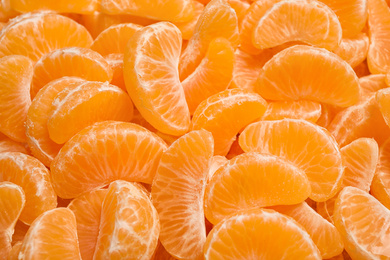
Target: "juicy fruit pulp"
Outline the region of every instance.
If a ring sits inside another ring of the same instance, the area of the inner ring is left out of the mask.
[[[0,7],[0,259],[239,259],[390,259],[390,46],[390,0],[62,0],[2,0]]]

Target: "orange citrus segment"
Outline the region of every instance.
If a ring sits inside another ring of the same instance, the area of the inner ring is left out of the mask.
[[[31,156],[16,152],[8,152],[4,153],[0,153],[0,181],[8,181],[16,184],[22,187],[26,198],[26,204],[20,216],[20,220],[27,224],[29,224],[42,213],[48,210],[55,208],[57,204],[57,198],[52,186],[50,179],[50,173],[42,163],[35,158]]]
[[[339,47],[334,50],[334,53],[341,57],[344,60],[352,67],[354,68],[355,67],[361,63],[366,59],[369,46],[369,40],[368,36],[364,33],[361,33],[352,38],[343,38],[340,43]]]
[[[137,24],[129,23],[122,23],[120,24],[113,25],[101,32],[91,45],[91,49],[99,53],[104,56],[114,53],[120,53],[124,54],[126,49],[127,44],[135,32],[143,28],[143,26]]]
[[[378,165],[371,185],[371,191],[370,189],[371,194],[390,210],[390,138],[380,147],[380,153]]]
[[[256,92],[266,99],[273,100],[294,100],[305,99],[345,107],[351,106],[359,101],[359,84],[357,76],[349,64],[336,55],[324,49],[308,46],[299,45],[291,47],[280,52],[265,64],[259,75],[257,83]]]
[[[127,94],[127,90],[125,84],[123,72],[123,59],[124,55],[120,53],[113,53],[104,57],[110,66],[113,73],[113,76],[111,81],[110,84],[114,85],[120,88],[126,92]]]
[[[76,219],[72,211],[66,208],[55,208],[40,215],[31,225],[24,240],[19,254],[19,258],[28,259],[81,259],[77,237]]]
[[[361,99],[363,100],[369,98],[379,90],[385,88],[389,87],[388,86],[385,81],[386,80],[386,76],[382,74],[371,74],[371,75],[359,78],[359,80],[361,91]]]
[[[117,87],[107,83],[97,82],[84,82],[75,87],[65,88],[57,95],[52,104],[50,115],[47,122],[48,131],[51,139],[57,143],[61,144],[66,142],[74,135],[85,127],[97,122],[109,120],[122,121],[127,122],[131,120],[133,112],[133,106],[130,98],[124,91]]]
[[[30,12],[44,10],[50,10],[63,13],[73,13],[88,14],[92,13],[97,10],[98,6],[98,0],[59,0],[55,1],[51,0],[21,0],[23,1],[15,0],[9,0],[12,9],[22,13],[26,12]]]
[[[321,253],[322,259],[327,259],[338,255],[342,253],[344,246],[343,242],[339,233],[335,226],[330,223],[326,220],[314,210],[305,202],[296,205],[280,206],[271,207],[271,209],[278,211],[278,212],[291,217],[304,227],[311,237]]]
[[[152,183],[162,152],[166,149],[166,145],[159,137],[142,127],[131,123],[110,121],[106,121],[97,123],[84,129],[71,138],[63,147],[51,164],[51,174],[55,191],[61,198],[73,198],[97,188],[103,187],[113,181],[118,179],[148,183]]]
[[[8,256],[11,250],[11,241],[14,230],[15,225],[22,211],[25,204],[25,196],[22,188],[19,186],[10,182],[0,182],[0,259],[7,259]]]
[[[94,259],[150,259],[154,251],[157,246],[160,229],[158,214],[143,186],[137,183],[132,183],[120,180],[111,183],[109,187],[103,203],[101,214],[100,228],[95,250]]]
[[[211,179],[212,177],[218,169],[228,162],[228,159],[224,156],[216,155],[212,157],[211,160],[208,173],[207,176],[207,184]]]
[[[65,48],[56,50],[45,55],[34,65],[34,74],[31,89],[31,97],[34,98],[37,92],[44,86],[51,81],[66,76],[73,76],[83,78],[87,80],[104,82],[107,81],[111,81],[112,77],[112,73],[110,65],[107,62],[100,54],[89,49],[76,47],[69,48]]]
[[[211,223],[216,224],[230,215],[238,211],[252,208],[279,205],[290,205],[302,202],[311,194],[310,182],[304,172],[289,162],[272,155],[261,154],[253,152],[249,152],[235,157],[222,167],[218,169],[210,180],[206,187],[205,194],[205,215]]]
[[[336,0],[318,0],[324,3],[332,9],[338,17],[342,28],[343,37],[351,37],[356,36],[360,32],[361,32],[365,25],[367,20],[367,0],[342,0],[344,1]]]
[[[0,59],[0,131],[13,140],[19,142],[26,142],[25,126],[26,118],[28,109],[31,103],[31,99],[29,95],[29,90],[33,73],[33,63],[29,58],[17,55],[12,55]]]
[[[304,120],[284,119],[284,120],[256,122],[246,127],[240,136],[239,143],[244,151],[256,151],[262,153],[267,153],[276,155],[290,161],[305,172],[310,182],[312,191],[310,198],[316,201],[324,201],[334,196],[338,191],[341,185],[343,174],[343,168],[341,156],[338,146],[335,140],[327,130]]]
[[[390,40],[390,7],[387,5],[385,0],[367,0],[368,10],[368,19],[369,31],[370,43],[369,50],[367,56],[367,61],[370,72],[374,74],[385,73],[389,72],[390,66],[390,47],[388,43]]]
[[[379,107],[379,109],[387,125],[390,126],[390,88],[386,88],[378,91],[377,91],[376,95],[376,99]]]
[[[104,199],[107,193],[107,189],[98,189],[85,194],[74,199],[68,206],[68,207],[74,214],[76,218],[77,228],[77,235],[79,243],[80,252],[82,259],[93,259],[94,254],[98,236],[101,216],[102,207]]]
[[[62,146],[51,140],[49,134],[47,127],[47,122],[49,118],[52,104],[59,92],[66,88],[75,88],[84,81],[83,79],[74,77],[64,77],[50,82],[39,91],[32,102],[27,114],[26,129],[27,143],[33,155],[49,168],[53,159],[58,153]]]
[[[314,123],[318,120],[321,115],[321,104],[316,102],[304,100],[299,100],[297,101],[283,101],[269,102],[265,113],[262,119],[265,120],[279,120],[287,118],[298,119],[302,119],[307,120]]]
[[[183,136],[173,143],[162,155],[152,187],[152,196],[153,202],[158,212],[161,226],[160,240],[164,247],[170,254],[179,259],[196,259],[201,258],[203,246],[206,239],[206,232],[204,218],[203,202],[204,190],[208,173],[209,166],[213,155],[213,139],[211,133],[204,130],[193,131]]]
[[[26,145],[18,142],[16,142],[5,136],[2,136],[1,132],[0,134],[0,153],[3,152],[19,152],[27,154],[29,154],[29,152],[27,149]]]
[[[215,94],[226,89],[231,81],[234,64],[234,50],[229,41],[223,38],[216,38],[215,40],[211,41],[206,55],[194,72],[185,79],[182,83],[190,113],[193,114],[193,113],[197,107],[202,101]]]
[[[18,242],[13,245],[11,250],[8,256],[8,260],[18,260],[18,257],[22,246],[22,242],[20,241]]]
[[[337,16],[329,7],[322,3],[314,0],[285,0],[273,5],[261,18],[253,31],[252,38],[252,42],[255,47],[259,49],[265,49],[274,47],[292,41],[299,41],[303,42],[330,50],[334,49],[338,46],[342,36],[342,30]]]
[[[197,22],[202,13],[204,9],[204,5],[197,1],[193,0],[192,1],[194,9],[194,14],[191,20],[190,20],[186,22],[174,22],[174,23],[182,33],[182,38],[185,40],[189,40],[192,36],[194,32]]]
[[[136,32],[129,42],[124,58],[124,74],[126,86],[128,92],[138,110],[147,121],[157,129],[164,133],[174,135],[181,135],[188,131],[190,124],[190,115],[186,101],[184,91],[179,79],[178,68],[178,64],[182,41],[180,32],[173,24],[165,22],[161,22],[146,27]]]
[[[233,8],[228,4],[227,0],[212,0],[207,5],[198,20],[193,35],[189,41],[187,48],[181,53],[179,68],[180,74],[180,79],[183,80],[195,71],[196,67],[200,64],[207,51],[209,44],[214,38],[221,37],[229,40],[234,48],[238,45],[238,39],[239,35],[237,17]]]
[[[336,201],[337,197],[338,196],[335,196],[323,202],[317,202],[316,207],[317,207],[317,211],[320,215],[331,223],[334,224],[333,218],[335,201]]]
[[[199,105],[194,113],[192,120],[192,130],[204,129],[210,131],[213,135],[215,143],[215,149],[214,153],[217,155],[227,155],[231,145],[236,138],[237,133],[245,126],[259,118],[264,114],[267,105],[264,99],[257,94],[238,89],[229,89],[231,90],[226,90],[212,96],[205,100]],[[247,112],[251,110],[251,114]]]
[[[0,37],[0,57],[15,54],[24,55],[35,61],[39,60],[43,55],[57,49],[67,47],[80,47],[89,48],[92,43],[92,38],[88,31],[81,25],[69,18],[55,13],[47,12],[39,12],[37,13],[29,13],[19,16],[8,23],[1,32]]]
[[[208,235],[204,249],[204,255],[206,259],[263,259],[268,260],[288,258],[289,259],[321,259],[321,255],[318,249],[309,235],[296,221],[289,217],[283,215],[272,210],[262,209],[254,209],[236,213],[215,226]]]
[[[346,250],[352,259],[386,259],[390,258],[390,230],[388,227],[390,224],[390,210],[385,207],[373,197],[367,193],[355,187],[345,187],[340,193],[336,201],[335,207],[334,218],[335,225],[343,238]]]

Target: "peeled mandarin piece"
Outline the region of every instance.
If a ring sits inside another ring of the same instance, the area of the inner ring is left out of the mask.
[[[215,94],[226,89],[232,79],[232,76],[234,64],[234,50],[229,41],[223,38],[216,38],[215,40],[211,41],[206,55],[202,60],[202,61],[193,73],[186,78],[182,83],[186,98],[187,103],[191,114],[195,111],[197,107],[202,101]]]
[[[333,218],[335,201],[336,201],[337,197],[338,196],[335,196],[323,202],[317,202],[317,211],[320,215],[331,223],[334,224]]]
[[[380,89],[376,94],[376,97],[378,104],[380,110],[385,121],[388,126],[390,126],[390,88]]]
[[[137,183],[132,183],[120,180],[111,183],[109,187],[102,206],[99,235],[97,240],[94,259],[150,259],[154,251],[157,246],[160,229],[158,214],[143,186]]]
[[[247,11],[250,6],[250,3],[244,0],[245,1],[239,0],[228,0],[229,5],[235,10],[237,17],[238,23],[239,25],[242,21]]]
[[[0,182],[0,259],[7,259],[12,247],[11,248],[12,233],[13,235],[15,225],[22,211],[25,204],[25,196],[22,188],[19,186],[10,182]]]
[[[343,38],[340,43],[339,47],[334,50],[334,53],[341,57],[344,60],[352,67],[354,68],[365,60],[367,56],[369,45],[369,40],[368,36],[364,33],[360,33],[352,38]]]
[[[265,113],[263,116],[263,120],[279,120],[287,118],[296,119],[303,119],[309,121],[313,123],[317,122],[317,121],[321,115],[321,104],[316,102],[305,100],[300,100],[296,101],[283,101],[269,102]]]
[[[335,138],[339,145],[342,147],[356,139],[362,137],[374,138],[380,146],[390,135],[390,129],[386,123],[380,111],[374,94],[370,96],[370,97],[353,106],[347,108],[336,115],[329,126],[328,129]]]
[[[19,241],[13,245],[11,250],[8,256],[8,260],[18,260],[18,257],[22,246],[22,242],[20,241]]]
[[[20,14],[21,13],[17,12],[11,8],[9,0],[5,1],[1,1],[0,6],[0,22],[6,23],[7,22],[12,18],[13,18]]]
[[[87,29],[73,20],[55,13],[47,12],[39,12],[37,13],[26,13],[14,19],[4,27],[0,36],[0,57],[15,54],[24,55],[35,61],[39,60],[43,55],[57,49],[67,47],[80,47],[89,48],[92,43],[92,38]]]
[[[185,40],[189,40],[192,36],[195,30],[196,25],[199,18],[203,12],[204,8],[203,4],[197,1],[193,0],[194,14],[191,20],[190,20],[186,22],[174,22],[174,23],[182,33],[182,38]]]
[[[175,22],[182,22],[189,21],[193,17],[194,13],[194,8],[191,0],[169,0],[165,1],[157,0],[146,0],[148,1],[140,0],[129,1],[125,0],[102,0],[100,4],[101,6],[101,12],[114,15],[121,14],[130,14],[153,19],[160,20],[165,20]]]
[[[274,47],[292,41],[300,41],[312,45],[332,50],[338,46],[342,36],[342,30],[337,16],[329,7],[322,3],[314,0],[285,0],[273,5],[261,18],[253,31],[252,38],[252,42],[255,47],[259,49],[265,49]]]
[[[358,79],[355,73],[349,64],[336,55],[324,49],[308,46],[299,45],[285,49],[277,54],[265,64],[259,75],[255,91],[260,94],[263,98],[271,100],[296,100],[303,99],[315,101],[343,107],[348,107],[358,102],[360,97],[360,92]]]
[[[327,259],[338,255],[342,253],[344,246],[342,239],[338,231],[335,226],[330,223],[326,220],[314,210],[305,202],[296,205],[282,206],[277,206],[270,208],[279,212],[290,217],[291,217],[304,227],[309,234],[313,241],[316,245],[321,253],[322,259]]]
[[[288,258],[289,259],[321,259],[321,255],[318,249],[309,235],[295,220],[272,210],[264,209],[253,209],[251,210],[238,212],[213,227],[206,240],[204,251],[205,259],[263,259],[267,260]]]
[[[113,25],[101,32],[91,45],[91,49],[99,53],[104,56],[114,53],[120,53],[124,54],[126,49],[127,44],[135,32],[143,28],[143,26],[137,24],[129,23],[122,23],[120,24]]]
[[[321,114],[320,118],[316,121],[316,124],[322,127],[327,128],[336,115],[337,114],[342,110],[342,108],[327,104],[321,104]]]
[[[386,76],[382,74],[371,74],[371,75],[359,78],[359,80],[361,91],[361,99],[363,100],[368,98],[374,94],[379,90],[388,87],[385,80],[386,80]]]
[[[214,38],[221,37],[229,40],[234,48],[238,46],[238,39],[239,35],[237,17],[233,8],[228,4],[227,0],[212,0],[207,5],[199,18],[193,35],[189,41],[187,47],[181,55],[179,67],[180,77],[182,81],[195,71],[196,67],[200,64],[203,58],[206,54],[210,43]]]
[[[83,82],[76,87],[66,88],[59,92],[52,104],[50,115],[47,122],[47,126],[50,137],[54,142],[62,144],[67,141],[78,132],[84,128],[96,122],[109,120],[129,122],[131,120],[133,112],[133,106],[130,97],[122,90],[116,86],[101,82]]]
[[[98,5],[98,0],[60,0],[56,1],[48,0],[31,0],[27,1],[9,0],[11,8],[19,12],[25,13],[26,12],[30,12],[44,10],[50,10],[62,13],[72,13],[89,14],[97,11]]]
[[[146,27],[136,32],[129,42],[124,58],[124,74],[126,86],[128,92],[138,110],[148,122],[161,132],[172,135],[182,135],[188,131],[190,124],[190,115],[186,101],[184,91],[179,79],[178,68],[178,64],[182,41],[180,32],[173,24],[166,22],[161,22]]]
[[[157,169],[158,164],[166,145],[159,137],[142,127],[131,123],[110,121],[106,121],[97,123],[82,130],[75,135],[65,144],[51,164],[51,175],[54,188],[59,197],[66,198],[73,198],[97,188],[103,187],[115,180],[120,179],[130,181],[142,182],[151,184]]]
[[[48,167],[53,159],[58,153],[62,146],[62,145],[56,143],[50,139],[49,132],[47,128],[47,122],[49,118],[53,102],[59,92],[66,88],[74,88],[86,81],[82,79],[74,77],[64,77],[50,82],[39,91],[33,100],[27,114],[26,129],[27,143],[34,157],[35,157]]]
[[[366,138],[360,138],[341,148],[340,150],[343,161],[343,165],[345,166],[344,175],[342,185],[344,187],[348,186],[352,186],[360,189],[364,191],[369,192],[371,184],[377,165],[378,161],[379,151],[378,145],[374,139]]]
[[[315,201],[325,201],[335,195],[339,190],[342,180],[344,167],[343,168],[341,155],[337,143],[331,134],[325,129],[304,120],[286,119],[274,121],[263,121],[254,123],[246,127],[240,136],[239,141],[241,147],[245,152],[253,151],[272,154],[283,158],[290,161],[305,172],[310,182],[312,191],[310,198]]]
[[[125,84],[123,72],[123,59],[124,55],[120,53],[113,53],[104,57],[110,66],[113,73],[113,76],[111,81],[110,84],[114,85],[120,88],[126,92],[127,94],[127,90]]]
[[[5,153],[0,153],[0,181],[8,181],[16,184],[22,187],[26,198],[26,203],[19,219],[27,224],[31,224],[33,220],[46,211],[55,208],[57,204],[57,198],[52,186],[50,179],[50,173],[44,165],[37,159],[31,156],[16,152],[7,152]]]
[[[238,211],[254,208],[278,205],[290,205],[303,202],[311,193],[310,183],[304,172],[291,163],[275,156],[250,152],[235,157],[222,167],[218,169],[210,180],[206,187],[204,200],[205,206],[205,216],[211,223],[216,224],[230,215]]]
[[[240,25],[240,44],[241,42],[240,48],[247,53],[255,55],[260,53],[261,51],[253,45],[252,40],[253,31],[254,31],[257,25],[260,20],[273,5],[282,1],[283,0],[263,0],[261,1],[254,1],[251,5],[246,12]]]
[[[370,72],[374,74],[385,73],[389,72],[390,66],[390,47],[388,43],[390,39],[390,7],[387,5],[385,0],[367,0],[368,10],[368,19],[369,31],[370,43],[369,50],[367,56],[367,61]]]
[[[81,259],[77,236],[76,219],[72,211],[66,208],[55,208],[40,215],[31,225],[23,242],[19,255],[19,259],[77,259]]]
[[[390,224],[390,210],[385,207],[371,195],[355,187],[345,187],[340,193],[336,201],[335,207],[334,218],[335,225],[342,237],[345,245],[346,250],[352,259],[386,259],[390,258],[390,230],[388,227]]]
[[[26,118],[28,109],[31,103],[31,99],[29,95],[29,91],[33,73],[33,63],[29,58],[18,55],[12,55],[0,59],[0,131],[13,140],[19,142],[26,142],[25,126]]]
[[[266,109],[267,103],[262,97],[257,94],[238,89],[229,89],[231,90],[226,90],[212,96],[205,100],[199,105],[194,113],[192,120],[192,130],[204,129],[210,131],[213,135],[215,143],[215,155],[227,155],[231,145],[236,138],[237,133],[244,127],[262,116]]]
[[[24,144],[17,142],[16,142],[5,136],[4,137],[0,137],[0,153],[3,152],[19,152],[27,154],[29,154],[29,152]]]
[[[344,1],[336,0],[318,0],[331,8],[337,16],[340,22],[342,29],[343,37],[351,37],[356,36],[360,32],[361,32],[365,25],[367,20],[367,0],[342,0]]]
[[[380,147],[380,153],[378,165],[372,182],[370,191],[373,196],[377,199],[385,206],[390,210],[390,138]]]
[[[104,199],[107,193],[107,189],[98,189],[85,194],[74,199],[68,206],[68,207],[74,214],[76,218],[77,228],[77,235],[79,243],[81,257],[85,260],[89,259],[93,259],[96,244],[99,233],[100,222],[101,216],[102,207]]]
[[[72,76],[81,78],[92,81],[99,81],[103,82],[112,80],[112,74],[111,67],[103,57],[98,53],[86,48],[70,47],[72,48],[65,48],[56,50],[45,55],[34,65],[34,74],[31,89],[31,97],[34,98],[37,92],[44,86],[51,81],[66,76]]]
[[[152,187],[152,199],[159,215],[161,230],[159,239],[167,251],[173,256],[179,259],[198,259],[202,257],[203,249],[206,238],[206,232],[204,218],[203,199],[205,186],[211,159],[213,155],[213,139],[212,134],[204,130],[193,131],[183,136],[173,143],[162,155]]]
[[[212,177],[218,169],[224,165],[228,162],[228,159],[224,156],[216,155],[211,158],[211,160],[209,170],[207,176],[207,184],[211,179]]]

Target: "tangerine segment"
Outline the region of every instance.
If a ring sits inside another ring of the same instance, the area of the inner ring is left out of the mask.
[[[379,151],[378,145],[374,139],[366,138],[360,138],[341,148],[340,150],[343,161],[343,165],[345,166],[344,176],[342,184],[343,187],[352,186],[360,189],[364,191],[369,192],[371,184],[377,165],[378,161]]]
[[[184,22],[189,21],[193,17],[194,13],[194,9],[193,4],[191,0],[169,0],[165,1],[157,0],[135,0],[131,1],[125,0],[102,0],[100,4],[101,10],[104,13],[113,15],[124,14],[130,14],[153,19],[158,20],[163,20],[175,22]]]
[[[211,179],[212,177],[218,169],[224,165],[228,162],[228,159],[224,156],[216,155],[211,158],[211,160],[210,165],[207,177],[207,184]]]
[[[270,208],[279,212],[290,217],[291,217],[304,227],[311,237],[321,253],[322,259],[327,259],[338,255],[342,253],[344,246],[342,239],[336,227],[327,221],[313,209],[305,202],[296,205],[282,206],[277,206]]]
[[[119,53],[123,54],[125,52],[126,48],[128,42],[134,34],[137,31],[143,28],[143,26],[137,24],[129,23],[122,23],[120,24],[112,25],[100,33],[97,37],[92,44],[91,49],[99,53],[104,56],[114,53]]]
[[[310,182],[312,191],[310,198],[315,201],[325,201],[333,196],[338,192],[342,182],[343,173],[344,169],[340,152],[337,143],[331,134],[325,129],[304,120],[284,119],[284,120],[256,122],[246,127],[240,136],[239,143],[242,149],[247,152],[254,151],[276,155],[290,161],[303,170],[306,174]]]
[[[204,129],[210,131],[213,135],[215,143],[214,155],[226,155],[235,139],[238,132],[248,124],[260,118],[265,112],[267,104],[265,100],[260,96],[254,93],[238,89],[229,89],[214,95],[205,100],[199,105],[194,113],[192,120],[192,129],[195,130]]]
[[[22,188],[15,184],[8,182],[0,182],[0,246],[0,258],[6,260],[11,250],[11,245],[12,235],[14,232],[14,228],[17,221],[25,204],[25,196]]]
[[[161,230],[159,238],[165,249],[173,256],[179,259],[196,259],[201,258],[206,237],[206,232],[204,219],[203,200],[204,192],[207,176],[213,153],[213,139],[212,134],[204,130],[192,131],[178,139],[166,150],[161,158],[152,187],[152,199],[159,215]]]
[[[35,157],[48,167],[53,159],[58,153],[62,146],[51,140],[49,134],[47,127],[47,122],[49,118],[52,104],[59,92],[66,88],[75,88],[86,80],[74,77],[64,77],[53,81],[52,81],[42,88],[37,94],[33,100],[27,114],[26,129],[27,143],[34,157]]]
[[[25,125],[27,111],[31,103],[31,99],[29,96],[29,90],[33,73],[33,63],[29,58],[18,55],[12,55],[0,59],[0,131],[13,140],[19,142],[26,142]]]
[[[374,74],[387,73],[390,69],[390,47],[388,43],[390,39],[390,8],[387,4],[385,0],[367,0],[368,10],[368,19],[370,42],[369,50],[367,56],[367,61],[370,72]]]
[[[93,259],[99,231],[101,215],[102,207],[104,199],[107,193],[107,189],[98,189],[85,194],[74,199],[68,206],[68,207],[74,214],[76,218],[77,228],[77,234],[80,248],[80,252],[82,259]]]
[[[190,115],[186,101],[184,91],[179,79],[178,66],[182,40],[180,31],[173,24],[166,22],[161,22],[146,27],[136,32],[129,42],[124,58],[124,74],[126,86],[128,92],[138,110],[147,121],[158,130],[164,133],[179,136],[187,132],[190,125]]]
[[[390,138],[380,147],[380,153],[378,165],[371,185],[371,194],[377,199],[385,206],[390,210]]]
[[[321,115],[321,104],[316,102],[305,100],[299,100],[297,101],[283,101],[269,102],[266,112],[263,116],[263,120],[279,120],[287,118],[298,119],[303,119],[309,121],[313,123],[317,122]]]
[[[109,65],[110,65],[111,69],[113,72],[113,76],[111,81],[110,84],[114,85],[124,90],[127,94],[127,90],[125,84],[123,72],[123,59],[124,55],[120,53],[113,53],[104,57]]]
[[[205,194],[205,215],[212,224],[216,224],[235,212],[252,208],[279,205],[290,205],[299,203],[307,199],[311,192],[310,184],[308,179],[304,172],[287,161],[272,155],[261,154],[253,152],[249,152],[235,157],[222,167],[217,170],[206,187]]]
[[[390,226],[390,210],[385,207],[371,195],[355,187],[345,187],[340,193],[336,201],[335,207],[334,218],[335,225],[339,231],[343,239],[346,250],[352,259],[388,259],[390,255],[389,247],[390,243],[390,229],[386,227]]]
[[[369,37],[364,33],[360,33],[352,38],[343,38],[340,43],[339,47],[334,50],[334,53],[341,57],[344,60],[352,67],[354,68],[365,60],[367,56],[369,45]]]
[[[376,95],[376,99],[381,113],[387,125],[390,126],[390,88],[387,88],[377,91]]]
[[[320,215],[331,223],[334,224],[333,218],[334,212],[334,208],[335,202],[337,198],[337,195],[333,197],[324,202],[317,202],[316,207],[317,207],[317,211]]]
[[[192,2],[194,9],[194,14],[191,20],[184,22],[176,22],[174,23],[182,33],[182,38],[185,40],[189,40],[192,36],[195,30],[196,25],[199,18],[203,12],[204,8],[204,5],[198,1],[192,0]]]
[[[388,86],[386,83],[386,76],[382,74],[371,74],[371,75],[359,78],[359,80],[361,91],[361,99],[363,100],[369,98],[379,90],[383,88],[387,88]]]
[[[383,117],[380,111],[374,94],[372,96],[355,105],[345,109],[337,114],[331,123],[328,128],[331,133],[335,138],[341,147],[346,145],[358,138],[363,137],[374,138],[380,146],[390,135],[390,129],[385,122]]]
[[[65,144],[51,164],[51,174],[53,182],[53,186],[59,197],[66,198],[73,198],[97,188],[103,187],[115,180],[120,179],[124,180],[142,182],[151,184],[157,169],[157,166],[163,152],[167,146],[159,137],[142,127],[131,123],[110,121],[99,122],[82,130],[74,136]]]
[[[0,57],[15,54],[24,55],[35,61],[39,60],[43,55],[57,49],[67,47],[82,47],[89,48],[92,43],[92,38],[86,28],[69,18],[55,13],[47,12],[39,12],[35,13],[27,13],[19,16],[11,21],[4,27],[0,36]]]
[[[342,36],[342,29],[337,16],[329,7],[322,3],[314,0],[285,0],[273,5],[261,18],[253,31],[252,38],[252,42],[255,47],[259,49],[265,49],[275,47],[291,41],[299,41],[331,50],[335,49],[340,43]]]
[[[217,38],[211,41],[206,55],[202,60],[202,61],[193,73],[186,78],[182,83],[190,113],[193,114],[193,113],[201,102],[211,96],[227,88],[232,79],[234,63],[234,50],[229,41],[223,38]]]
[[[307,232],[293,219],[272,210],[266,209],[253,209],[251,210],[238,212],[213,227],[206,240],[204,251],[205,259],[278,259],[322,259],[319,251]]]
[[[318,0],[324,3],[328,6],[334,11],[338,18],[340,22],[342,29],[343,37],[353,37],[362,31],[366,23],[367,19],[367,0],[345,0],[341,1],[335,0]]]
[[[98,0],[61,0],[57,1],[47,0],[28,0],[30,1],[25,0],[19,1],[21,0],[9,0],[12,9],[22,13],[43,10],[50,10],[62,13],[73,13],[86,14],[90,14],[97,11],[98,5]]]
[[[23,242],[19,241],[13,245],[11,250],[8,256],[8,260],[18,260],[18,257],[21,249],[22,243]]]
[[[7,137],[3,137],[5,138],[0,138],[0,153],[3,152],[19,152],[27,154],[29,154],[29,152],[24,144],[16,142]]]
[[[46,211],[55,208],[57,204],[57,197],[50,181],[50,173],[42,163],[35,158],[31,156],[16,152],[6,152],[4,153],[0,153],[0,181],[8,181],[16,184],[22,187],[26,197],[26,203],[19,219],[27,224],[31,224],[33,220]]]
[[[273,100],[294,100],[305,99],[343,107],[347,107],[353,105],[359,101],[360,93],[358,78],[349,64],[336,55],[324,49],[308,46],[298,45],[286,49],[278,53],[266,63],[260,72],[255,90],[259,94],[266,99]]]
[[[81,259],[77,237],[76,219],[72,211],[66,208],[55,208],[40,215],[31,225],[23,242],[19,255],[19,259]]]
[[[101,214],[100,228],[94,256],[94,259],[150,259],[157,246],[160,229],[158,214],[151,201],[144,187],[137,183],[132,183],[120,180],[111,183],[103,203]]]
[[[237,16],[234,9],[229,4],[226,0],[212,0],[207,5],[198,20],[193,35],[190,39],[187,48],[181,53],[179,68],[181,81],[182,81],[195,71],[196,67],[199,65],[206,54],[209,45],[212,40],[219,37],[229,40],[234,48],[238,46],[239,36]]]
[[[47,126],[50,137],[54,142],[62,144],[69,140],[71,137],[84,128],[96,122],[112,120],[129,122],[132,118],[133,112],[133,106],[130,98],[126,92],[115,86],[108,84],[108,82],[83,82],[75,88],[73,87],[63,89],[53,101],[49,118],[47,122]]]
[[[31,97],[34,98],[37,92],[44,86],[51,81],[66,76],[71,76],[80,77],[92,81],[99,81],[103,82],[112,80],[112,71],[110,66],[104,58],[99,54],[89,49],[76,47],[72,47],[70,48],[65,48],[56,50],[45,55],[34,65],[34,74],[31,89]]]

